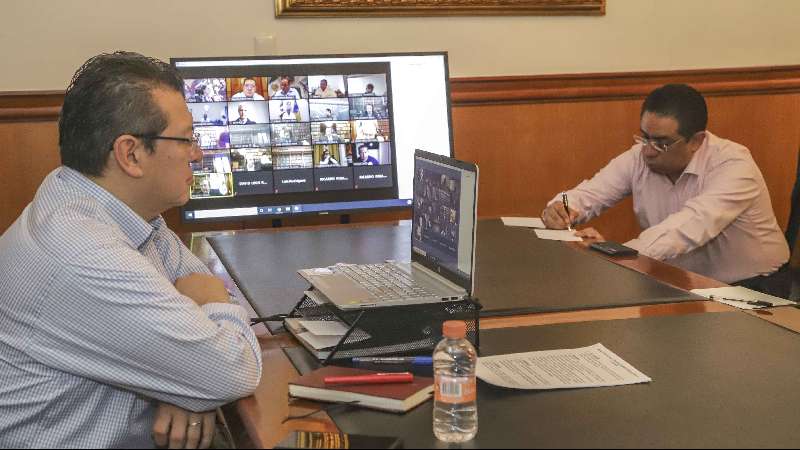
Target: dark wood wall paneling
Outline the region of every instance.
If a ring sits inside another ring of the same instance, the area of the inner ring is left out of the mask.
[[[615,156],[630,147],[633,133],[639,129],[639,105],[648,92],[664,83],[683,82],[693,85],[706,95],[710,112],[709,129],[717,135],[742,143],[749,148],[767,180],[779,223],[786,225],[800,142],[800,66],[606,74],[471,78],[451,79],[455,151],[458,158],[477,162],[481,169],[479,216],[485,217],[508,215],[538,215],[546,202],[557,193],[592,175]],[[43,177],[58,165],[57,134],[58,109],[63,97],[62,92],[0,93],[0,233],[7,228],[31,199]],[[633,237],[638,231],[628,199],[591,224],[610,238],[623,241]],[[189,226],[181,224],[177,209],[166,213],[167,222],[179,232],[270,226],[270,222],[227,222]],[[391,212],[353,216],[353,221],[378,221],[409,217],[407,213]],[[338,217],[296,217],[284,221],[288,225],[336,223]]]

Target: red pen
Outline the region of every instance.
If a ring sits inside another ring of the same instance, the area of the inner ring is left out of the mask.
[[[327,385],[353,385],[376,384],[387,384],[410,383],[414,381],[413,373],[407,372],[401,373],[379,373],[367,375],[353,376],[342,376],[324,377],[323,381]]]

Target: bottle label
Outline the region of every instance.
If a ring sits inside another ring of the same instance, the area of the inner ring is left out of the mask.
[[[435,382],[436,386],[435,391],[435,400],[442,403],[455,404],[467,403],[476,401],[476,378],[472,377],[461,377],[437,376]]]

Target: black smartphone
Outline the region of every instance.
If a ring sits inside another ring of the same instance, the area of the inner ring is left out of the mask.
[[[638,254],[638,251],[634,249],[615,242],[609,241],[603,242],[598,242],[590,244],[590,248],[594,250],[599,251],[605,254],[612,256],[634,256]]]
[[[274,448],[279,449],[398,449],[402,448],[402,442],[399,438],[391,437],[381,437],[329,432],[299,431],[294,431],[289,434]]]

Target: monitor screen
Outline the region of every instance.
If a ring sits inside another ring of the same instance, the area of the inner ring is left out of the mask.
[[[432,53],[208,58],[174,58],[170,61],[184,78],[184,94],[203,153],[203,160],[192,164],[194,175],[189,201],[182,209],[182,220],[189,222],[277,217],[302,214],[341,214],[390,208],[410,208],[413,197],[414,150],[418,148],[441,155],[452,156],[452,143],[447,56],[445,52]]]

